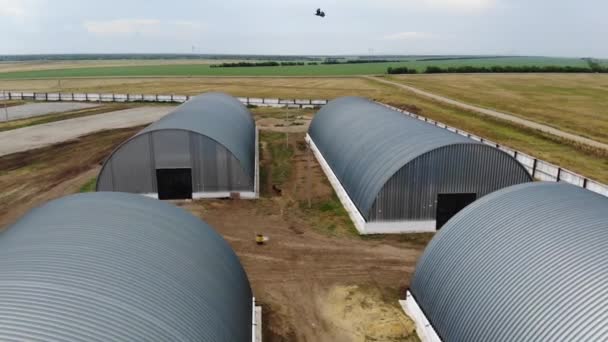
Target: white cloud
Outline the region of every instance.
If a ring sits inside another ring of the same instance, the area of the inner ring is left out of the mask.
[[[434,34],[425,32],[414,32],[411,31],[407,32],[400,32],[392,34],[386,35],[381,39],[385,40],[416,40],[431,39],[437,37]]]
[[[15,0],[0,0],[0,16],[17,17],[23,17],[26,13],[25,7],[23,1]]]
[[[496,4],[496,0],[424,0],[424,2],[430,6],[438,8],[442,8],[463,10],[467,11],[472,10],[479,10],[486,9],[492,7]]]
[[[118,20],[98,21],[85,21],[84,26],[88,32],[100,35],[119,35],[140,33],[143,34],[154,34],[160,32],[160,21],[155,19],[116,19]]]
[[[176,27],[191,30],[198,30],[202,29],[202,25],[201,24],[197,22],[187,21],[179,20],[181,21],[174,21],[173,23]]]
[[[87,32],[101,36],[128,36],[136,34],[145,36],[158,37],[169,37],[177,39],[188,38],[201,33],[203,26],[197,22],[179,20],[177,21],[163,21],[156,19],[116,19],[118,20],[96,21],[85,21],[83,24]]]
[[[446,11],[469,12],[475,12],[492,8],[501,0],[374,0],[374,6],[386,9],[429,9]],[[368,5],[368,0],[359,0],[361,5]]]

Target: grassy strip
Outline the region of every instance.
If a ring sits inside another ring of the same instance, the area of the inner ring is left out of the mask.
[[[272,164],[271,165],[271,181],[273,185],[282,185],[288,180],[292,172],[292,164],[291,160],[294,154],[293,147],[290,145],[286,146],[284,133],[270,132],[261,132],[262,139],[267,142],[267,148],[271,155]]]
[[[588,148],[544,133],[495,118],[472,112],[465,111],[458,108],[434,101],[418,95],[386,85],[377,86],[388,88],[383,96],[379,100],[397,107],[405,107],[409,110],[417,111],[419,114],[494,141],[571,170],[604,183],[608,183],[608,157],[605,152],[599,149]]]
[[[93,178],[86,182],[79,190],[80,193],[90,192],[94,192],[96,189],[96,187],[97,177],[93,177]]]
[[[307,219],[311,221],[311,225],[319,232],[326,235],[335,237],[340,236],[345,236],[359,238],[363,238],[357,231],[348,214],[335,193],[333,193],[331,198],[320,201],[313,201],[311,206],[309,209],[307,201],[300,201],[299,205],[301,210],[305,213]]]
[[[98,107],[88,108],[60,113],[55,113],[29,118],[0,123],[0,132],[5,131],[53,122],[82,117],[100,114],[123,109],[131,108],[134,106],[130,104],[110,104]]]

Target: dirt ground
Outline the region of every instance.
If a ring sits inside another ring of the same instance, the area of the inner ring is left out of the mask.
[[[136,127],[100,132],[50,146],[0,157],[0,222],[0,229],[5,227],[34,207],[56,198],[79,191],[80,187],[92,178],[96,176],[102,162],[117,145],[140,130],[142,126]]]
[[[344,213],[330,214],[319,209],[334,200],[334,194],[314,158],[308,159],[303,132],[290,135],[289,143],[294,151],[291,161],[292,169],[286,181],[278,185],[272,179],[263,181],[262,198],[256,201],[237,201],[227,200],[181,203],[180,205],[207,221],[221,233],[239,255],[248,275],[258,302],[263,306],[264,337],[268,341],[415,341],[414,325],[399,308],[397,301],[405,287],[426,242],[425,238],[408,241],[398,236],[366,238],[358,237]],[[276,139],[262,134],[263,146],[261,165],[267,170],[261,173],[269,178],[273,176],[271,154],[268,150],[271,144],[284,145],[283,134],[275,134]],[[265,246],[255,245],[254,238],[256,233],[264,234],[270,239]],[[281,188],[280,195],[272,186]],[[309,197],[312,208],[308,210]]]
[[[307,113],[300,113],[281,123],[281,111],[255,109],[258,120],[273,119],[272,124],[262,125],[261,178],[262,197],[258,200],[219,200],[176,203],[208,222],[227,240],[237,253],[248,274],[256,300],[263,308],[264,341],[417,341],[413,323],[404,315],[396,300],[403,296],[416,262],[430,236],[385,236],[363,237],[358,236],[321,170],[304,143],[305,124],[292,124],[301,121],[306,122]],[[4,190],[0,196],[0,227],[6,227],[31,208],[54,198],[77,192],[97,174],[100,163],[114,147],[141,128],[136,127],[97,133],[45,148],[0,157],[0,187]],[[254,243],[255,233],[261,233],[270,238],[266,245],[260,246]],[[295,131],[289,133],[286,147],[284,128]]]

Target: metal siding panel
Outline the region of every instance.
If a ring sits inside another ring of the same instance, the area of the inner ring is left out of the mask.
[[[192,164],[192,180],[193,192],[203,191],[203,169],[200,156],[201,156],[201,139],[205,137],[200,135],[193,132],[189,132],[190,149],[190,153]]]
[[[112,167],[112,161],[110,160],[106,163],[105,167],[109,171],[105,172],[101,172],[98,176],[97,185],[97,189],[108,189],[105,191],[111,191],[114,189],[111,169]]]
[[[112,183],[106,183],[104,182],[99,184],[98,191],[117,191],[135,193],[149,193],[154,192],[155,186],[150,170],[152,163],[150,156],[151,155],[149,141],[147,135],[143,135],[129,141],[125,144],[115,153],[110,156],[111,160],[107,161],[100,174],[100,179],[105,179],[110,176]]]
[[[216,191],[224,190],[229,188],[228,179],[228,156],[226,152],[226,149],[219,145],[216,145],[216,151],[215,151],[217,170],[217,176]]]
[[[217,143],[214,141],[206,137],[201,137],[202,147],[201,151],[202,153],[201,157],[202,163],[203,185],[203,191],[218,191],[218,174],[217,151]]]
[[[156,169],[167,168],[192,168],[192,163],[190,153],[190,149],[189,132],[181,130],[163,130],[151,132],[154,142],[154,151],[155,167]]]
[[[599,341],[608,338],[606,311],[608,304],[608,255],[605,248],[608,242],[608,200],[604,197],[569,184],[537,182],[513,186],[490,194],[468,206],[455,216],[437,233],[419,260],[410,289],[433,326],[444,341]]]
[[[75,195],[52,201],[30,212],[0,235],[0,316],[4,317],[0,330],[0,340],[87,341],[251,341],[252,292],[246,275],[237,257],[226,242],[205,223],[183,210],[167,203],[125,193],[92,193]]]

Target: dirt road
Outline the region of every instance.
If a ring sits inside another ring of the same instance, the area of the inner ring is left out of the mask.
[[[394,86],[428,98],[470,111],[479,113],[517,124],[526,127],[530,128],[578,143],[597,148],[608,150],[608,144],[603,143],[573,134],[542,124],[533,121],[527,120],[517,116],[489,109],[478,107],[425,91],[410,86],[376,77],[372,76],[361,76],[373,81]]]
[[[103,130],[123,128],[148,124],[159,119],[171,111],[175,107],[171,106],[151,106],[129,109],[60,121],[0,132],[0,156],[42,147],[68,140],[97,131]]]
[[[29,103],[21,105],[8,107],[5,112],[0,113],[0,121],[8,121],[44,115],[88,108],[98,107],[98,104],[70,102],[44,102],[42,103]],[[6,120],[6,112],[8,115],[8,120]]]

